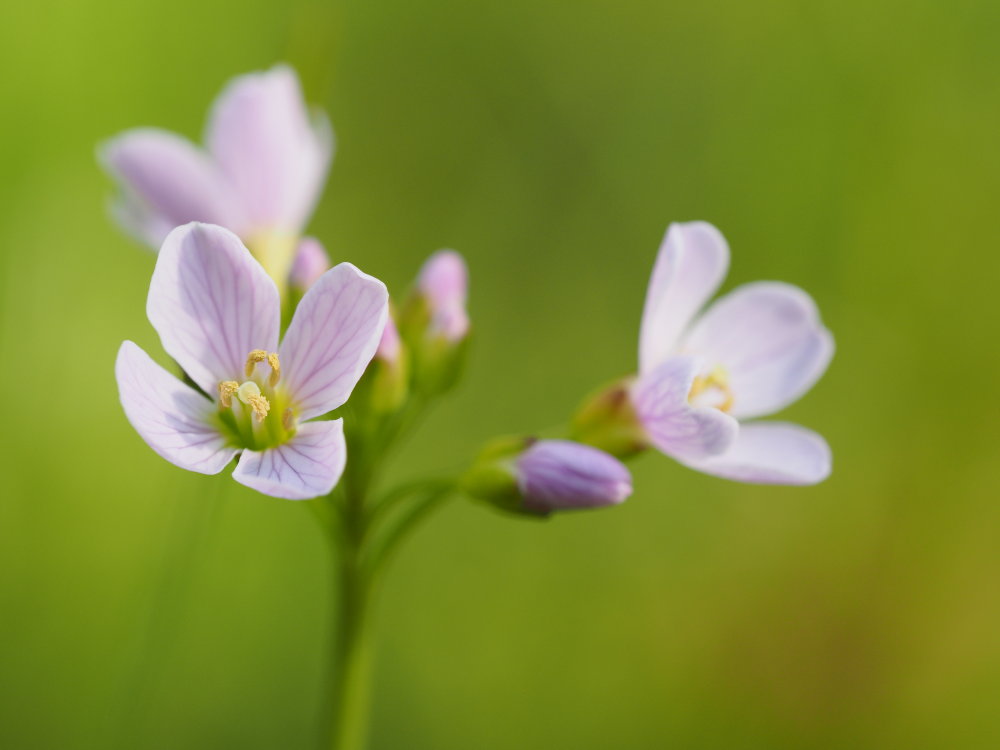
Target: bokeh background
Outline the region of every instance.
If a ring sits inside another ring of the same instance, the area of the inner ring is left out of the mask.
[[[329,110],[340,142],[331,180],[311,228],[333,251],[403,291],[427,253],[446,245],[464,252],[472,268],[475,347],[465,383],[400,456],[395,477],[459,465],[484,438],[561,423],[586,391],[633,368],[642,295],[666,223],[698,218],[716,222],[734,248],[731,285],[767,277],[798,283],[815,296],[840,348],[827,377],[785,416],[825,433],[835,450],[835,474],[821,487],[798,489],[743,486],[695,474],[656,455],[635,463],[636,494],[621,508],[534,523],[508,519],[467,501],[455,502],[404,550],[381,600],[373,749],[448,750],[655,748],[994,748],[1000,743],[1000,400],[997,396],[1000,160],[1000,5],[990,1],[671,2],[583,0],[272,2],[42,0],[5,6],[1,28],[0,203],[0,746],[13,750],[99,748],[312,748],[330,591],[329,560],[308,508],[251,493],[228,478],[188,475],[157,458],[130,429],[118,405],[111,363],[125,337],[161,352],[142,310],[154,258],[116,230],[104,210],[112,187],[95,165],[94,144],[128,126],[159,125],[199,138],[209,103],[229,77],[286,59],[300,70],[309,99]]]

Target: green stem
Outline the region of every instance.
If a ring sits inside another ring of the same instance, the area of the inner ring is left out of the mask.
[[[325,747],[335,750],[363,750],[366,738],[370,701],[372,650],[370,627],[372,596],[371,579],[361,567],[360,546],[345,540],[339,559],[339,601],[332,661],[332,703],[330,711],[329,742]]]
[[[369,559],[372,580],[379,580],[387,564],[403,542],[414,532],[419,525],[451,497],[455,489],[454,480],[437,480],[428,482],[426,486],[430,489],[423,497],[409,506],[394,525],[384,534],[375,547]]]

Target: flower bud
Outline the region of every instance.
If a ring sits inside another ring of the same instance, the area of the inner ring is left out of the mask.
[[[387,319],[385,327],[376,352],[374,356],[387,364],[394,364],[398,362],[401,355],[402,344],[400,338],[399,333],[391,314]]]
[[[648,435],[633,405],[631,393],[632,379],[623,379],[612,384],[589,397],[577,412],[572,421],[570,436],[573,440],[593,446],[618,458],[627,458],[641,452],[649,447]]]
[[[414,288],[403,307],[399,319],[401,335],[412,355],[414,387],[426,395],[437,395],[451,388],[457,380],[462,370],[470,324],[466,309],[468,278],[465,262],[459,254],[450,250],[442,250],[434,254],[426,261],[419,274]]]
[[[299,242],[289,275],[290,287],[301,293],[307,291],[331,266],[329,257],[320,241],[313,237],[305,237]]]
[[[430,315],[428,326],[428,335],[433,338],[440,337],[453,343],[465,337],[469,328],[469,321],[466,308],[468,281],[467,267],[461,255],[451,250],[441,250],[432,255],[425,263],[420,272],[417,282],[419,292],[427,302]]]
[[[409,363],[408,353],[401,340],[392,315],[390,314],[374,357],[365,378],[371,378],[371,406],[376,413],[384,414],[397,411],[408,395]]]
[[[517,462],[518,485],[527,509],[542,513],[563,510],[601,507],[621,503],[632,494],[632,482],[630,472],[622,463],[610,455],[593,447],[565,440],[538,441],[522,454]]]
[[[555,511],[602,507],[623,502],[632,492],[631,476],[626,467],[610,455],[595,448],[565,440],[536,440],[523,438],[499,440],[489,447],[463,479],[463,489],[475,498],[485,501],[504,511],[527,516],[546,516]]]

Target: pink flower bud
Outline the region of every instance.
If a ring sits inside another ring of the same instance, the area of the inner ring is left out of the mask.
[[[466,265],[461,255],[451,250],[443,250],[435,253],[426,261],[420,272],[418,279],[418,289],[427,302],[431,315],[429,326],[432,334],[439,335],[452,342],[458,341],[465,337],[470,325],[466,309],[468,278]]]
[[[330,269],[331,265],[329,257],[320,241],[313,237],[304,237],[299,243],[289,276],[291,286],[303,292],[309,289],[323,273]]]
[[[545,440],[532,444],[517,460],[517,484],[523,498],[524,509],[543,513],[560,510],[600,507],[622,503],[632,492],[631,474],[624,465],[610,455],[593,447],[565,440]]]
[[[375,357],[389,364],[395,364],[399,359],[401,351],[401,343],[399,333],[391,314],[387,319],[385,327],[376,352]]]

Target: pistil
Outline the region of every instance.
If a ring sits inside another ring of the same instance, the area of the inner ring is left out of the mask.
[[[262,422],[266,417],[270,408],[270,404],[267,398],[262,395],[259,387],[255,381],[246,381],[238,387],[236,394],[240,401],[249,406],[250,406],[258,422]]]

